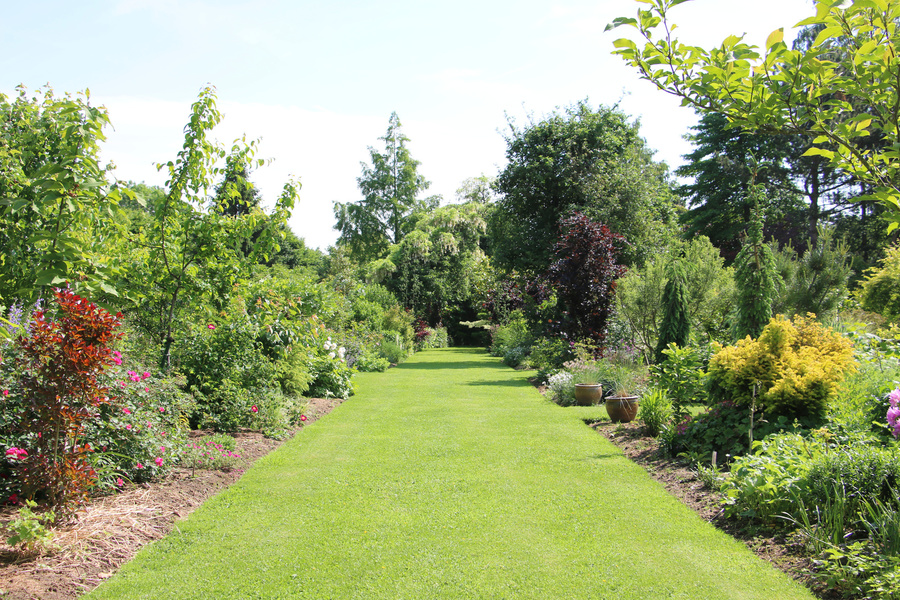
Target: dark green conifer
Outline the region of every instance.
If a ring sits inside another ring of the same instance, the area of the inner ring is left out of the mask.
[[[684,282],[685,276],[680,259],[677,259],[670,264],[668,271],[668,280],[663,291],[663,303],[665,311],[660,327],[658,341],[654,356],[654,362],[659,363],[667,358],[662,352],[673,343],[683,348],[687,343],[690,335],[690,321],[688,311],[688,305]]]

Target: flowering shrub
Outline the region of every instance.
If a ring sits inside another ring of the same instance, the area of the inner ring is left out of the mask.
[[[331,352],[327,355],[313,357],[310,371],[314,378],[307,395],[311,397],[330,398],[334,397],[346,398],[353,394],[353,389],[351,381],[354,370],[346,365],[343,359],[338,358],[337,354]]]
[[[235,452],[236,447],[234,438],[224,435],[213,435],[194,440],[188,441],[182,448],[180,456],[180,464],[185,468],[230,471],[239,463],[241,456]]]
[[[897,439],[900,434],[900,407],[898,407],[898,402],[900,402],[900,388],[899,388],[892,391],[889,396],[890,407],[888,409],[886,416],[887,423],[895,439]]]
[[[567,371],[560,371],[548,378],[548,388],[547,393],[551,400],[561,406],[571,406],[575,403],[573,375]]]
[[[100,477],[100,486],[105,489],[119,488],[119,481],[143,482],[166,474],[178,459],[176,451],[187,435],[187,419],[194,407],[193,398],[181,391],[176,380],[169,378],[160,378],[147,371],[126,370],[124,366],[117,366],[108,372],[108,378],[119,393],[116,402],[102,407],[85,429],[85,439],[90,441],[95,450],[91,460]]]
[[[249,410],[255,394],[270,388],[277,379],[275,364],[267,358],[257,338],[258,332],[247,319],[238,317],[213,329],[202,326],[184,338],[176,349],[175,354],[182,372],[186,378],[186,387],[196,398],[197,406],[190,418],[191,425],[197,427],[210,427],[224,431],[232,431],[247,424]]]

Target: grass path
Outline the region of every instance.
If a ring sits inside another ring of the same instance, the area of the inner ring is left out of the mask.
[[[422,352],[388,373],[358,375],[357,395],[252,467],[239,482],[198,509],[169,536],[149,546],[89,598],[224,598],[391,599],[683,599],[811,599],[810,593],[691,512],[581,420],[601,409],[559,408],[545,401],[524,376],[477,350],[451,349]]]

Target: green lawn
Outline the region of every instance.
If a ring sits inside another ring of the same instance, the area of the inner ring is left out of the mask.
[[[811,594],[687,509],[582,420],[604,414],[601,408],[560,408],[545,401],[525,377],[478,350],[450,349],[422,352],[386,374],[359,374],[357,394],[250,469],[237,484],[203,505],[166,538],[149,546],[89,598],[301,598],[318,599],[570,599],[693,598],[705,600],[813,598]]]

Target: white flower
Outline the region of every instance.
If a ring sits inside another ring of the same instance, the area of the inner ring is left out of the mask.
[[[333,352],[331,352],[328,354],[329,358],[334,359],[335,357],[335,353]]]

